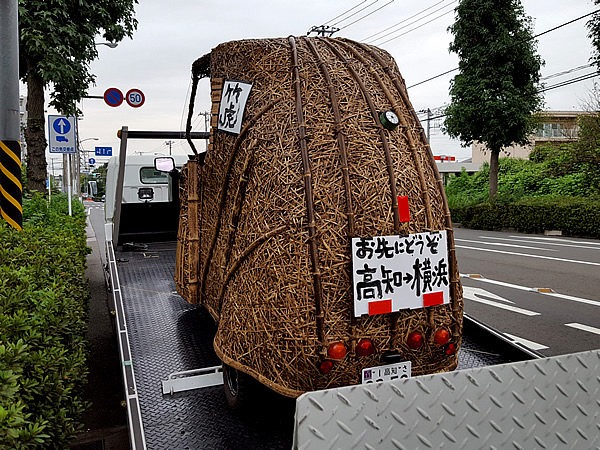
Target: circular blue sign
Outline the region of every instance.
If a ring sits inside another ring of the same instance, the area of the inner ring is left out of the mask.
[[[55,120],[52,125],[54,130],[59,134],[63,135],[68,133],[71,129],[71,125],[69,121],[61,117]]]
[[[119,89],[115,88],[110,88],[105,91],[104,96],[105,103],[111,107],[115,107],[120,106],[123,102],[124,98],[122,93]]]
[[[92,165],[96,163],[94,162],[96,162],[94,158],[89,158],[89,164]]]

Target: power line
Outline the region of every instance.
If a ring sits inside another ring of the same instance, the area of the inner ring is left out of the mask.
[[[454,0],[449,4],[443,6],[437,9],[422,17],[411,22],[406,25],[399,28],[370,41],[368,41],[373,43],[378,41],[386,37],[394,34],[429,17],[438,12],[450,6],[458,0]],[[408,31],[407,32],[388,40],[382,43],[388,42],[399,37],[404,35],[421,27],[449,13],[453,12],[453,9],[435,18]],[[405,20],[374,35],[380,34],[388,29],[393,28],[419,15],[426,10],[424,10],[408,19]]]
[[[374,37],[386,31],[410,20],[416,17],[430,9],[440,4],[445,2],[447,0],[442,0],[433,5],[407,18],[378,32],[363,39],[366,42],[373,37]]]
[[[331,22],[335,20],[358,7],[362,4],[371,0],[363,0],[363,1],[359,3],[353,7],[345,11],[332,19],[331,19],[323,24],[324,25],[326,25]]]
[[[367,14],[348,24],[341,28],[342,29],[348,28],[350,26],[366,18],[371,15],[387,6],[393,2],[394,2],[394,0],[390,0],[389,2],[385,4],[371,12]]]
[[[596,10],[584,15],[564,23],[531,37],[527,40],[532,40],[551,32],[559,29],[565,26],[569,25],[594,14],[600,11],[600,9]],[[407,87],[407,89],[418,86],[425,83],[433,80],[453,72],[459,70],[459,67],[449,70],[417,83]]]
[[[596,71],[591,73],[574,78],[573,79],[564,81],[548,87],[543,88],[538,91],[538,93],[546,92],[546,91],[562,87],[592,78],[598,75],[600,72]]]
[[[343,22],[354,16],[358,14],[364,10],[372,6],[380,0],[375,0],[374,2],[362,8],[348,16],[333,24],[333,26],[335,26],[342,22]]]
[[[375,0],[375,1],[361,8],[357,11],[340,20],[332,25],[328,25],[326,24],[342,16],[351,11],[365,2],[360,3],[354,7],[350,9],[331,20],[320,26],[312,26],[306,34],[316,33],[321,36],[331,36],[338,31],[349,27],[379,11],[394,2],[396,0],[390,0],[385,4],[347,24],[340,28],[336,26],[346,21],[372,6],[380,0]]]
[[[561,72],[560,72],[543,77],[540,80],[542,81],[554,78],[581,70],[588,68],[592,66],[592,64],[586,64]]]
[[[450,10],[418,26],[399,35],[382,42],[378,45],[382,45],[386,43],[399,38],[426,25],[450,13],[454,10]]]
[[[551,90],[563,87],[582,81],[592,78],[600,74],[600,72],[596,71],[591,73],[567,80],[548,87],[543,88],[539,89],[536,93],[542,93]],[[433,120],[445,117],[448,115],[444,113],[437,116],[431,117],[427,120]],[[527,93],[523,95],[528,95]]]

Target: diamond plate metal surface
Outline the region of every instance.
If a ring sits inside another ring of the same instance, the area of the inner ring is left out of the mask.
[[[231,412],[226,402],[222,387],[213,387],[166,396],[162,396],[161,383],[170,373],[221,364],[211,347],[216,329],[212,319],[202,307],[188,304],[176,292],[173,280],[175,261],[175,243],[151,243],[146,252],[119,252],[119,274],[141,411],[148,449],[288,449],[292,447],[293,429],[293,418],[281,418],[280,422],[265,424],[242,419]]]
[[[297,421],[294,436],[294,446],[300,449],[402,449],[408,450],[437,448],[460,449],[589,449],[600,448],[600,350],[582,353],[418,377],[366,386],[355,386],[333,390],[308,393],[298,399],[296,413]]]

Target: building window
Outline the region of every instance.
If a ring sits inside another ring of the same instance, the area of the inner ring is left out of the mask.
[[[537,137],[550,138],[557,138],[564,137],[562,125],[558,123],[545,123],[540,125],[539,123],[536,135]]]

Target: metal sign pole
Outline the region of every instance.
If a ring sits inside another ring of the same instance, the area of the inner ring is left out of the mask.
[[[71,168],[71,154],[67,154],[67,159],[68,163],[67,165],[67,169],[68,189],[67,187],[68,195],[68,210],[69,216],[72,216],[72,189]]]

